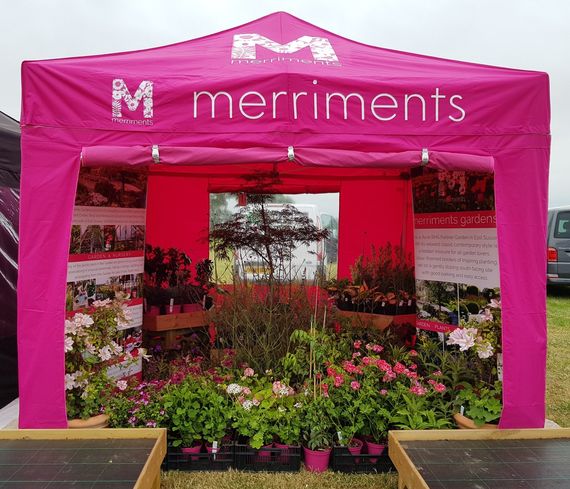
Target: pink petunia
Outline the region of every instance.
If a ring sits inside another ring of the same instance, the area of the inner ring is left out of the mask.
[[[352,381],[350,384],[351,388],[354,390],[359,390],[360,388],[361,387],[359,382],[357,381]]]

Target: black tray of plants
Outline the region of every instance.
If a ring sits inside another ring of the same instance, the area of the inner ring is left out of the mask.
[[[334,471],[345,473],[384,473],[391,472],[396,470],[389,457],[387,447],[380,455],[374,454],[351,454],[346,446],[334,446],[332,451],[331,458],[330,468]]]
[[[242,444],[236,443],[234,446],[235,468],[240,470],[251,471],[290,472],[296,472],[300,470],[301,458],[301,446],[292,446],[272,445],[256,449],[246,444]]]
[[[234,466],[234,447],[232,443],[223,444],[215,451],[208,452],[203,445],[199,453],[184,453],[180,447],[174,447],[169,443],[167,447],[167,454],[162,466],[163,470],[196,471],[219,471],[226,470]]]

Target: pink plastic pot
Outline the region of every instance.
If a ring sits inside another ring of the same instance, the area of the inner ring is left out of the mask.
[[[278,461],[281,463],[285,464],[289,463],[289,445],[280,443],[275,441],[274,446],[274,447],[280,451],[277,453]]]
[[[183,454],[187,455],[200,453],[202,447],[202,443],[198,441],[199,442],[194,442],[194,444],[190,447],[183,447],[181,450]],[[191,461],[195,461],[200,460],[198,456],[193,455],[189,457]]]
[[[203,309],[202,304],[200,303],[186,303],[182,304],[182,310],[184,313],[202,311]]]
[[[349,443],[348,449],[349,453],[353,456],[358,455],[360,455],[362,451],[364,443],[362,440],[355,438],[354,437],[351,441],[352,447]],[[360,458],[355,458],[355,463],[357,464],[360,462]]]
[[[156,316],[160,315],[160,308],[159,306],[151,305],[153,306],[149,306],[148,311],[147,309],[146,315],[151,316]]]
[[[366,443],[366,450],[368,454],[373,455],[382,455],[386,447],[385,443],[380,444],[367,440]],[[378,459],[376,458],[370,458],[370,462],[372,463],[376,463]]]
[[[166,311],[166,314],[177,314],[181,312],[181,305],[176,305],[170,306],[168,303],[165,307]]]
[[[269,444],[261,447],[257,452],[256,457],[256,461],[261,463],[268,462],[271,460],[272,453],[271,449],[273,448],[273,443]]]
[[[327,470],[329,465],[331,450],[330,448],[323,450],[311,450],[303,446],[305,466],[307,470],[314,472],[323,472]]]

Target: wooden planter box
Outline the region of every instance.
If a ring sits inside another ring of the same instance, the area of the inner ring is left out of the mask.
[[[208,324],[207,313],[206,311],[192,311],[194,312],[160,315],[154,316],[144,315],[143,322],[143,329],[147,331],[153,331],[157,332],[180,329],[186,329],[206,326]]]
[[[567,467],[567,463],[570,458],[570,429],[545,429],[495,430],[476,429],[472,430],[389,431],[389,455],[399,474],[398,489],[416,489],[472,487],[570,487],[570,472]]]
[[[77,430],[57,429],[35,430],[0,430],[0,465],[6,469],[0,473],[0,486],[4,487],[5,482],[11,487],[45,487],[49,485],[54,487],[75,485],[89,487],[98,481],[105,480],[109,487],[115,487],[139,489],[160,489],[160,467],[166,452],[166,429],[93,429]],[[30,459],[30,452],[34,454]]]
[[[359,312],[337,310],[335,313],[342,317],[346,317],[352,319],[353,325],[365,327],[373,327],[382,330],[386,329],[393,324],[397,325],[407,323],[415,325],[416,318],[416,314],[398,315],[387,315]]]

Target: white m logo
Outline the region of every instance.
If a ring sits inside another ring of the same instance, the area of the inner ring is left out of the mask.
[[[337,56],[328,39],[319,37],[302,36],[297,39],[286,44],[279,44],[265,37],[258,34],[239,34],[234,36],[232,51],[232,59],[256,59],[256,46],[261,46],[276,53],[283,54],[292,54],[304,48],[309,47],[315,61],[339,62]]]
[[[131,111],[135,111],[138,107],[141,100],[143,100],[143,116],[145,119],[149,119],[153,117],[153,82],[151,81],[143,80],[140,84],[134,95],[131,95],[127,86],[123,79],[113,79],[113,92],[112,113],[114,118],[122,118],[122,101],[126,102],[127,108]]]

